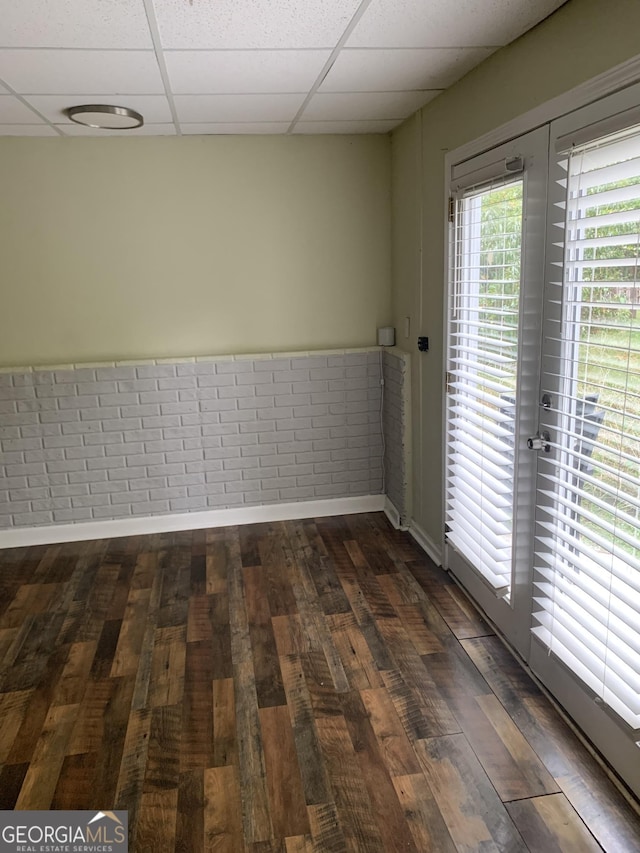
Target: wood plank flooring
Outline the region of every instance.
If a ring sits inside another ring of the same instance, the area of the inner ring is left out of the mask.
[[[394,531],[381,513],[0,551],[0,809],[128,809],[131,851],[261,853],[476,853],[640,851],[640,818],[445,573],[435,568],[407,535]]]

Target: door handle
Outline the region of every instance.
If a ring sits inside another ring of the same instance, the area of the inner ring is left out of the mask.
[[[549,432],[544,431],[527,439],[527,447],[531,450],[542,450],[546,453],[551,453],[551,438]]]

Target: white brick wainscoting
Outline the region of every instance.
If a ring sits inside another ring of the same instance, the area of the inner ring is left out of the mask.
[[[410,355],[396,348],[383,350],[383,364],[384,394],[383,419],[385,492],[391,505],[389,514],[392,521],[396,526],[406,526],[411,516],[410,509],[411,442],[410,437]]]
[[[205,525],[214,511],[253,507],[250,517],[281,517],[282,506],[310,501],[318,515],[334,501],[345,511],[380,507],[352,499],[382,495],[381,366],[380,349],[374,349],[104,365],[86,365],[11,370],[0,373],[0,546],[47,540],[44,529],[34,538],[35,528],[72,528],[63,538],[84,538],[79,528],[102,529],[105,536],[131,530],[133,520],[156,519],[135,529],[162,529],[162,516],[174,518],[170,528]],[[272,514],[254,510],[272,506]]]

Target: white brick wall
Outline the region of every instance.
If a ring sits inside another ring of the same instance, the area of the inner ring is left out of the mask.
[[[253,359],[249,358],[55,370],[38,370],[0,374],[0,528],[95,520],[380,493],[382,485],[382,449],[380,415],[380,356],[379,350]]]

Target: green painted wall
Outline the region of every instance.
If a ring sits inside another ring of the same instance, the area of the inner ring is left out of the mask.
[[[112,139],[0,139],[0,366],[138,358],[359,346],[375,344],[376,327],[390,320],[390,138],[380,136],[273,136]]]

